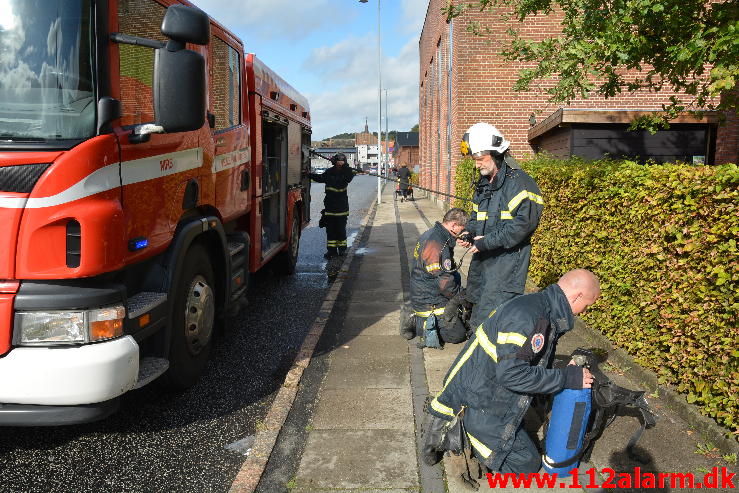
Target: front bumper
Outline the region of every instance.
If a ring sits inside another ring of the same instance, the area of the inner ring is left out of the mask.
[[[134,388],[138,377],[139,357],[139,348],[132,336],[125,336],[114,340],[76,347],[20,347],[12,350],[0,360],[0,415],[8,410],[6,404],[53,406],[78,406],[104,402],[113,399]]]

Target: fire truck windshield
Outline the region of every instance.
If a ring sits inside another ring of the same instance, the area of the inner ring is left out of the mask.
[[[10,141],[19,142],[28,141],[32,142],[89,138],[95,134],[95,109],[93,37],[94,33],[91,0],[0,0],[0,143]]]

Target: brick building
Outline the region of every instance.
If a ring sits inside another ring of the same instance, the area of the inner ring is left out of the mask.
[[[504,33],[499,14],[473,9],[448,22],[440,9],[447,4],[447,0],[430,0],[419,43],[420,59],[420,89],[419,94],[421,185],[447,193],[453,193],[454,170],[460,159],[459,142],[467,128],[478,121],[492,123],[512,142],[511,151],[515,157],[522,158],[541,150],[567,155],[577,154],[584,148],[612,154],[637,155],[646,159],[652,151],[666,160],[692,158],[694,162],[722,163],[739,161],[739,121],[736,114],[728,115],[728,124],[719,126],[717,115],[708,114],[701,120],[688,116],[672,127],[673,135],[663,134],[651,141],[646,134],[626,133],[628,118],[636,111],[657,111],[672,93],[663,90],[659,95],[644,92],[607,99],[594,95],[588,99],[572,101],[568,106],[549,103],[543,91],[515,92],[512,88],[523,64],[505,61],[499,55],[501,44],[500,38],[476,36],[466,31],[466,26],[473,20],[497,33]],[[559,31],[560,16],[531,16],[520,27],[521,34],[535,40]],[[689,149],[675,148],[674,142],[684,142],[686,137],[699,140]],[[641,144],[637,150],[619,148],[636,140]],[[530,117],[533,113],[536,120],[533,126]]]
[[[365,146],[377,144],[377,135],[369,132],[367,118],[363,132],[357,133],[355,135],[355,146],[365,145]]]
[[[418,132],[398,132],[397,134],[396,143],[393,154],[394,158],[394,164],[398,168],[404,164],[408,166],[412,171],[415,166],[420,165],[419,150],[419,136]]]

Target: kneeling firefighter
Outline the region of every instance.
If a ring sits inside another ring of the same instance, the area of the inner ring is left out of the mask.
[[[460,305],[462,301],[461,278],[457,270],[453,256],[453,251],[457,236],[465,228],[468,217],[464,209],[452,208],[444,216],[441,223],[437,222],[419,238],[414,251],[414,265],[411,273],[410,288],[410,295],[413,314],[406,313],[402,320],[401,332],[404,337],[411,339],[417,335],[423,335],[425,346],[439,348],[446,342],[459,343],[465,340],[466,330]]]
[[[346,156],[342,153],[338,153],[331,158],[333,167],[321,174],[312,173],[308,174],[312,180],[321,183],[325,183],[324,209],[319,224],[320,228],[326,226],[327,244],[327,252],[323,255],[326,259],[345,254],[347,247],[346,226],[349,213],[349,205],[347,191],[348,185],[353,179],[356,173],[346,163]]]
[[[475,479],[469,473],[481,464],[493,471],[504,473],[538,473],[542,463],[539,451],[522,426],[522,421],[534,395],[555,393],[565,388],[589,388],[594,380],[588,369],[577,366],[573,362],[565,368],[550,368],[559,337],[573,328],[575,317],[595,302],[600,293],[598,278],[588,270],[578,269],[567,273],[556,283],[539,292],[517,297],[503,304],[479,326],[451,366],[444,379],[443,389],[428,405],[429,416],[424,431],[423,459],[428,465],[439,461],[439,453],[448,450],[463,458],[468,470],[461,477],[466,481]]]

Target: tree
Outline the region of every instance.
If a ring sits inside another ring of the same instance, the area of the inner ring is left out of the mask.
[[[411,128],[410,132],[418,132],[419,130],[419,124],[417,123]]]
[[[534,15],[562,14],[562,31],[539,41],[525,39],[515,27],[508,30],[502,53],[507,60],[534,63],[533,68],[522,68],[514,88],[521,91],[528,91],[534,81],[556,77],[556,84],[546,90],[551,102],[566,102],[595,93],[610,99],[623,92],[674,90],[681,96],[672,96],[663,107],[663,114],[640,118],[632,124],[632,128],[645,128],[651,131],[668,126],[668,122],[682,111],[719,110],[736,111],[738,107],[739,53],[739,2],[732,0],[713,2],[702,0],[476,0],[455,5],[450,1],[444,12],[451,19],[471,9],[500,11],[504,21],[516,20],[520,23]],[[467,27],[468,31],[483,36],[491,34],[492,30],[472,21]]]

